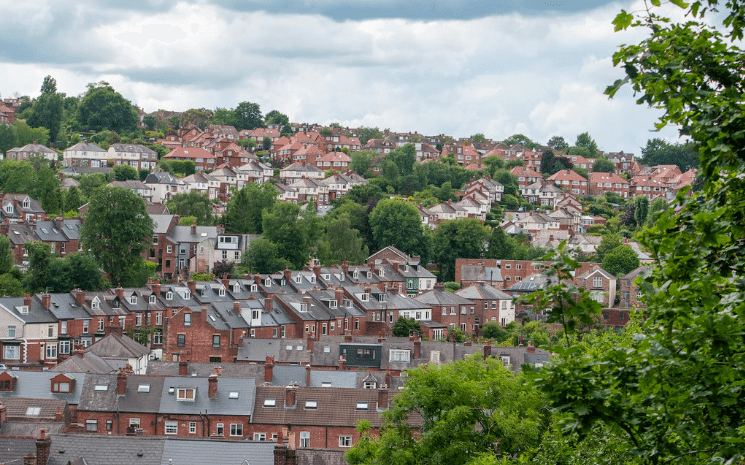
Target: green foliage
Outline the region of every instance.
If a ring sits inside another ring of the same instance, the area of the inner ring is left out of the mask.
[[[547,146],[555,150],[559,151],[563,151],[569,148],[569,145],[562,136],[552,136],[547,143]]]
[[[509,332],[498,323],[493,321],[487,321],[482,326],[482,335],[486,338],[495,340],[501,343],[512,339]]]
[[[235,127],[237,123],[235,112],[232,109],[220,108],[219,107],[214,110],[212,117],[210,121],[211,124],[231,126]]]
[[[664,140],[659,138],[649,139],[645,147],[641,148],[642,156],[639,163],[647,164],[651,166],[664,165],[676,165],[684,172],[693,167],[698,167],[700,163],[698,151],[693,143],[682,143],[671,144]]]
[[[639,227],[643,226],[646,222],[648,217],[649,209],[649,199],[645,196],[639,196],[634,199],[634,214],[636,222]]]
[[[182,217],[188,217],[193,216],[197,224],[203,226],[212,225],[214,221],[212,211],[212,202],[206,194],[201,194],[196,191],[192,191],[188,193],[180,193],[175,196],[169,204],[169,211]]]
[[[651,202],[649,209],[649,213],[647,216],[647,222],[645,226],[652,227],[656,224],[657,218],[669,210],[670,207],[668,203],[664,198],[659,197]]]
[[[453,292],[460,290],[461,286],[460,283],[452,281],[447,281],[449,282],[444,282],[443,285],[444,289],[448,291]]]
[[[398,393],[394,402],[384,414],[384,424],[377,440],[370,436],[365,437],[346,454],[345,458],[351,465],[384,463],[407,464],[439,464],[458,465],[472,463],[481,460],[517,456],[537,446],[548,423],[545,400],[532,388],[524,383],[521,375],[516,375],[507,370],[498,359],[491,358],[483,360],[477,355],[440,366],[430,365],[408,371],[406,388]],[[409,427],[408,419],[416,413],[422,417],[422,427],[415,430]]]
[[[600,243],[596,248],[596,260],[601,263],[602,263],[606,255],[619,246],[623,245],[621,238],[618,234],[606,234],[602,239]]]
[[[273,111],[268,112],[265,117],[265,121],[267,125],[272,124],[276,124],[284,126],[290,124],[289,118],[287,115],[280,112],[276,110],[271,110]]]
[[[322,136],[331,136],[333,135],[333,131],[329,128],[322,128],[319,134]]]
[[[59,179],[47,163],[40,163],[37,170],[30,161],[1,160],[0,165],[0,191],[9,193],[27,194],[33,198],[40,201],[44,209],[50,214],[57,214],[61,208],[60,202],[62,195]]]
[[[478,219],[470,218],[465,218],[445,222],[439,225],[435,231],[433,243],[433,253],[435,261],[442,272],[442,280],[455,280],[455,259],[460,258],[479,258],[484,255],[486,241],[489,236],[489,232]]]
[[[556,156],[550,149],[543,152],[540,170],[541,173],[551,175],[562,170],[568,169],[572,169],[573,165],[568,157]]]
[[[6,273],[4,274],[0,274],[0,293],[2,296],[13,297],[22,297],[26,294],[22,283],[14,274],[10,273]]]
[[[392,335],[399,337],[409,337],[412,333],[416,333],[417,335],[421,336],[422,332],[420,323],[413,318],[400,317],[394,324],[392,330]]]
[[[5,274],[10,272],[13,268],[14,262],[15,264],[14,257],[12,251],[12,246],[8,236],[0,235],[0,274]]]
[[[189,277],[194,281],[212,281],[215,279],[215,275],[211,273],[194,273]]]
[[[280,136],[291,137],[294,133],[291,126],[288,124],[286,124],[281,127],[280,132]]]
[[[244,129],[254,129],[263,126],[263,119],[259,104],[250,102],[240,102],[234,110],[236,117],[236,129],[240,131]]]
[[[369,255],[369,250],[365,242],[365,238],[361,236],[360,231],[353,228],[349,214],[345,214],[331,218],[327,222],[325,230],[325,234],[319,245],[318,256],[322,264],[328,266],[328,265],[339,264],[346,260],[352,265],[362,264]]]
[[[360,175],[364,175],[370,169],[372,161],[379,153],[372,151],[358,151],[356,152],[352,152],[350,156],[351,160],[350,169],[354,170]]]
[[[309,258],[311,243],[311,235],[318,233],[306,221],[302,221],[300,217],[300,206],[283,202],[275,204],[271,211],[263,211],[262,220],[263,238],[277,245],[278,251],[278,256],[290,263],[290,268],[299,269],[305,265]]]
[[[134,267],[142,266],[140,254],[149,249],[153,231],[153,223],[146,211],[144,200],[131,190],[119,187],[102,187],[97,190],[95,195],[90,201],[84,223],[80,230],[81,239],[84,247],[90,250],[110,277],[111,281],[127,287],[132,280],[141,281],[141,270]]]
[[[156,118],[152,115],[145,115],[143,118],[143,122],[150,131],[154,131],[156,124]]]
[[[521,145],[529,149],[532,149],[541,145],[534,142],[526,136],[519,134],[514,134],[503,141],[504,144],[511,145]]]
[[[135,180],[139,180],[139,175],[138,170],[133,167],[129,165],[117,165],[113,167],[112,172],[115,181],[120,181]]]
[[[24,246],[29,260],[28,272],[24,280],[25,287],[32,293],[38,292],[45,289],[51,273],[51,264],[54,258],[51,252],[51,245],[36,241],[24,243]]]
[[[30,127],[43,127],[47,129],[52,142],[54,142],[60,130],[63,114],[63,95],[57,93],[56,80],[50,76],[46,76],[41,88],[41,94],[34,102],[31,114],[27,121]]]
[[[361,127],[357,132],[357,137],[359,138],[360,142],[363,146],[371,139],[377,139],[383,137],[383,133],[377,127],[373,128],[367,127]]]
[[[213,119],[214,115],[213,111],[205,108],[198,108],[196,109],[192,108],[182,113],[180,119],[181,127],[187,128],[191,126],[195,126],[203,129],[207,127]]]
[[[575,147],[582,148],[588,148],[590,156],[592,159],[597,153],[597,144],[587,132],[579,134],[575,142]]]
[[[640,265],[640,261],[636,253],[633,248],[627,245],[622,245],[615,248],[605,255],[602,261],[603,270],[604,269],[617,277],[625,275],[635,269]]]
[[[604,157],[598,157],[593,164],[592,169],[593,172],[598,172],[615,173],[615,164],[611,161]]]
[[[273,273],[280,271],[290,266],[290,262],[285,259],[279,257],[279,250],[277,245],[266,239],[262,238],[258,238],[251,241],[249,248],[243,256],[241,265],[251,271],[264,274]]]
[[[106,83],[99,85],[89,84],[88,89],[77,108],[77,122],[82,128],[101,131],[106,129],[119,132],[135,130],[139,118],[138,109]]]
[[[94,192],[99,188],[104,186],[108,184],[109,180],[104,174],[100,173],[90,173],[92,174],[78,176],[76,179],[80,184],[80,190],[85,198],[92,198]]]
[[[421,255],[425,264],[429,255],[429,245],[428,240],[425,236],[418,209],[414,205],[399,199],[384,199],[379,201],[370,214],[370,224],[373,238],[376,244],[376,249],[381,249],[391,244],[409,255]]]
[[[193,175],[196,171],[196,165],[194,161],[188,160],[168,160],[162,159],[159,161],[159,165],[162,170],[170,173],[171,175],[183,177]]]
[[[264,210],[271,210],[275,204],[278,192],[274,186],[268,183],[260,184],[253,182],[245,185],[244,188],[234,193],[230,201],[227,206],[227,210],[222,222],[225,224],[226,232],[244,234],[261,234],[263,221],[262,216]]]
[[[588,179],[589,174],[587,169],[577,166],[576,166],[572,168],[572,170],[581,176],[586,179]]]
[[[481,143],[486,142],[486,138],[483,133],[478,133],[473,135],[469,138],[474,142],[476,142]]]

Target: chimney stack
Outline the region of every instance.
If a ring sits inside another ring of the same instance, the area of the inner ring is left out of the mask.
[[[352,341],[352,335],[348,333],[345,333],[344,336],[344,342],[347,343],[351,343]]]
[[[306,387],[310,387],[311,383],[311,368],[310,364],[309,364],[305,366],[305,375]]]
[[[307,349],[309,352],[313,352],[314,348],[314,341],[313,337],[309,335],[307,338],[307,343],[306,341]]]
[[[187,376],[188,366],[188,362],[186,361],[179,361],[179,376]]]
[[[527,348],[527,353],[535,354],[535,347],[531,340],[529,342]]]
[[[418,339],[414,341],[414,348],[413,359],[417,359],[421,358],[421,340]]]
[[[273,376],[274,361],[274,357],[268,356],[267,355],[264,367],[264,382],[268,382],[266,383],[272,382]]]
[[[114,334],[118,334],[119,336],[123,336],[123,331],[122,326],[118,325],[106,325],[104,331],[105,335]]]
[[[342,307],[343,306],[344,296],[344,292],[343,288],[340,287],[335,289],[335,298],[337,302],[338,307]]]
[[[391,378],[392,380],[390,369],[388,366],[386,369],[384,381],[386,386],[389,387],[391,386]]]
[[[41,301],[42,301],[42,305],[45,309],[50,310],[51,306],[51,295],[46,293],[42,294]]]
[[[388,409],[388,386],[381,386],[378,390],[378,396],[377,407],[378,411]]]
[[[29,293],[26,293],[24,297],[24,306],[29,307],[31,306],[31,298]]]
[[[286,388],[285,407],[295,407],[296,401],[296,393],[297,385],[293,384],[289,384]]]
[[[483,351],[484,357],[483,355],[484,360],[488,359],[491,355],[491,348],[490,341],[486,340],[483,347]]]
[[[115,294],[120,300],[125,298],[124,297],[123,289],[120,284],[115,289]]]
[[[208,391],[209,398],[215,398],[217,395],[217,390],[218,376],[217,374],[213,374],[209,376],[208,381],[209,384]]]
[[[292,272],[287,265],[284,271],[284,277],[286,281],[287,282],[289,283],[291,281],[292,277]]]
[[[196,221],[192,223],[191,228],[191,234],[192,236],[196,236],[197,232],[197,228]]]
[[[187,285],[190,290],[190,292],[192,295],[192,296],[196,294],[196,283],[192,280],[191,279],[187,281]]]
[[[344,355],[341,355],[339,361],[339,371],[346,371],[347,367],[347,363],[346,358]]]
[[[55,414],[55,419],[56,421],[60,421],[62,418],[62,410],[60,406],[57,406]]]
[[[266,298],[264,302],[264,307],[267,312],[270,313],[273,311],[273,299],[271,298]]]
[[[125,395],[126,391],[127,381],[127,374],[123,369],[119,369],[117,376],[117,395]]]
[[[233,310],[237,313],[235,314],[239,315],[241,311],[241,302],[239,301],[234,301],[233,306]]]
[[[51,439],[46,436],[46,428],[40,428],[40,435],[36,442],[36,450],[37,448],[36,461],[37,465],[46,465],[49,457]]]
[[[226,291],[229,287],[229,282],[228,278],[226,274],[224,274],[222,278],[222,284],[226,289]]]
[[[152,287],[151,287],[154,294],[159,298],[161,295],[161,285],[159,281],[155,281],[154,283],[153,281]]]

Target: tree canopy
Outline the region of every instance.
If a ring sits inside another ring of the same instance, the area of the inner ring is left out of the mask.
[[[135,130],[139,117],[137,108],[116,91],[107,82],[100,85],[90,84],[88,90],[80,102],[77,109],[77,122],[83,128],[99,131],[106,129],[119,132]]]

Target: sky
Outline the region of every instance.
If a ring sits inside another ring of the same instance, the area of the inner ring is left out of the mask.
[[[88,83],[104,80],[147,113],[160,109],[184,111],[190,108],[232,108],[242,101],[258,102],[263,113],[278,109],[295,122],[388,128],[393,131],[465,137],[478,133],[499,141],[519,132],[542,144],[556,134],[573,144],[578,134],[588,131],[602,151],[639,153],[649,138],[678,139],[675,127],[651,133],[660,111],[637,105],[628,87],[610,101],[602,91],[623,75],[612,63],[612,55],[621,44],[643,40],[641,31],[613,32],[612,20],[621,10],[638,11],[642,1],[564,0],[221,0],[178,1],[168,0],[131,0],[127,2],[100,0],[0,0],[0,16],[5,20],[0,32],[0,96],[7,98],[16,93],[37,97],[46,74],[56,78],[58,90],[74,96],[83,93]]]

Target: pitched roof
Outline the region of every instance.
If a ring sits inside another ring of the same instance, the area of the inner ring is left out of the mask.
[[[106,358],[138,358],[150,353],[149,349],[143,345],[138,343],[130,338],[116,333],[112,333],[99,340],[86,349],[85,352],[94,354]]]

